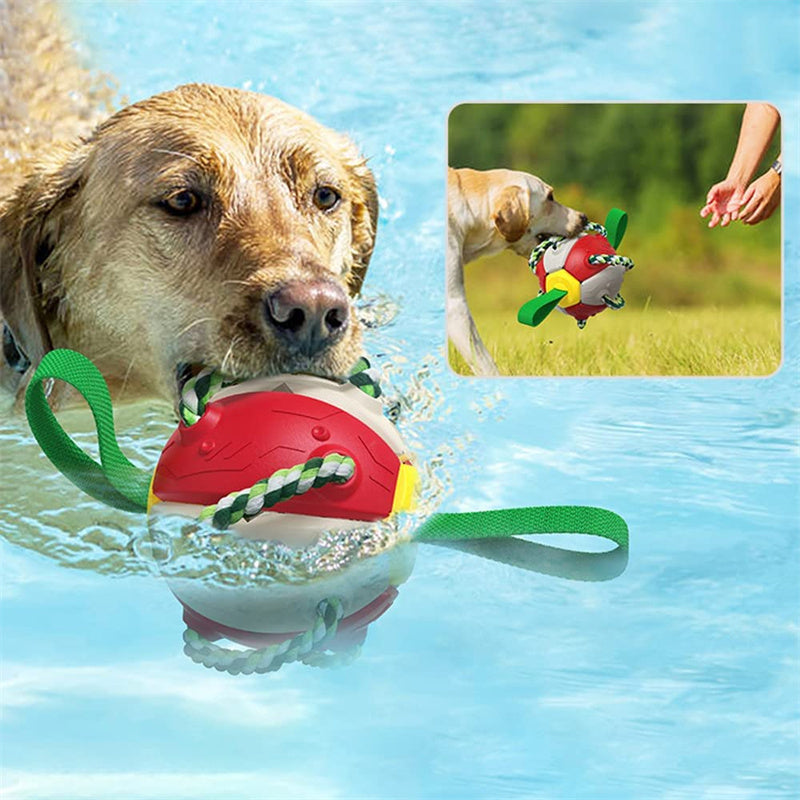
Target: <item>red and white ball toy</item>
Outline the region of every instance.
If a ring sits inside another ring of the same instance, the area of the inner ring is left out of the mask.
[[[531,256],[530,265],[539,283],[540,295],[523,306],[518,313],[518,322],[534,326],[539,325],[555,307],[576,319],[580,328],[585,325],[587,319],[608,308],[619,309],[625,305],[620,291],[626,272],[634,266],[628,257],[619,256],[609,240],[611,236],[617,245],[624,234],[626,215],[615,208],[609,215],[607,226],[613,225],[613,233],[609,234],[604,227],[592,224],[587,227],[588,232],[572,238],[552,237],[535,249]]]

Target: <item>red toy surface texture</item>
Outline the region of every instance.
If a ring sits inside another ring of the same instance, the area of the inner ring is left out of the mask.
[[[342,485],[330,484],[280,503],[272,509],[277,512],[369,521],[380,519],[390,515],[401,462],[389,445],[367,425],[352,415],[319,399],[285,392],[258,392],[231,396],[214,401],[195,425],[187,426],[182,423],[167,442],[157,466],[152,487],[153,494],[161,501],[210,505],[229,493],[240,491],[268,477],[276,471],[334,452],[352,457],[357,467],[352,478]]]

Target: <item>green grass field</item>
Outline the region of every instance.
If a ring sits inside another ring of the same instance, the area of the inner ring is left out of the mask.
[[[780,366],[780,311],[774,307],[748,307],[738,309],[684,308],[676,311],[626,308],[617,312],[609,310],[590,320],[584,330],[580,331],[572,317],[556,312],[537,328],[518,324],[514,310],[494,313],[476,313],[476,324],[502,374],[526,376],[720,375],[767,376]],[[450,364],[459,374],[472,375],[471,371],[451,345]]]
[[[680,227],[687,232],[680,240],[683,246],[669,249],[667,232],[653,233],[649,239],[634,231],[620,251],[634,259],[636,267],[626,275],[622,290],[628,305],[619,311],[607,310],[590,319],[582,331],[571,316],[555,311],[536,329],[516,322],[518,307],[537,295],[538,285],[525,260],[507,252],[466,265],[465,284],[469,306],[486,347],[504,375],[565,376],[707,375],[766,376],[779,369],[781,358],[781,285],[779,248],[754,249],[742,229],[725,231],[726,238],[717,238],[714,251],[703,251],[709,238],[720,231],[696,230],[686,220]],[[465,375],[473,374],[451,344],[449,349],[450,363],[454,370]]]

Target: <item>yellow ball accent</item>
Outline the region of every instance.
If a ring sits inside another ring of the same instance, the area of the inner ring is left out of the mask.
[[[149,489],[148,494],[147,509],[148,513],[156,503],[161,502],[159,498],[154,494],[153,490],[153,486],[155,478],[155,471],[154,471],[150,481]]]
[[[578,280],[563,269],[546,275],[546,292],[556,288],[567,293],[560,301],[558,305],[562,307],[567,308],[577,304],[581,302],[580,284]]]
[[[411,465],[406,463],[402,463],[399,470],[392,508],[390,513],[401,511],[411,511],[415,509],[416,505],[416,498],[419,481],[419,476],[415,468]]]

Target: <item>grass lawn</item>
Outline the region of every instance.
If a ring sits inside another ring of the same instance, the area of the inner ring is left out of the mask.
[[[508,252],[475,261],[464,268],[467,299],[483,341],[504,375],[563,376],[709,375],[766,376],[777,370],[781,361],[780,258],[754,257],[740,244],[718,260],[685,255],[679,264],[675,250],[670,252],[670,258],[659,258],[659,251],[647,254],[634,247],[621,252],[634,258],[637,266],[627,275],[621,289],[629,304],[619,311],[607,310],[590,319],[581,331],[573,318],[556,310],[536,329],[516,322],[518,308],[537,294],[538,286],[524,260]],[[473,374],[451,344],[449,352],[451,366],[460,374]]]
[[[575,319],[555,311],[537,329],[516,322],[516,309],[493,310],[484,306],[473,310],[479,332],[503,375],[541,376],[720,375],[767,376],[780,366],[780,309],[772,306],[732,308],[687,307],[674,310],[625,308],[619,311],[607,310],[589,320],[584,330],[578,330]],[[450,344],[450,364],[459,374],[473,374]]]

